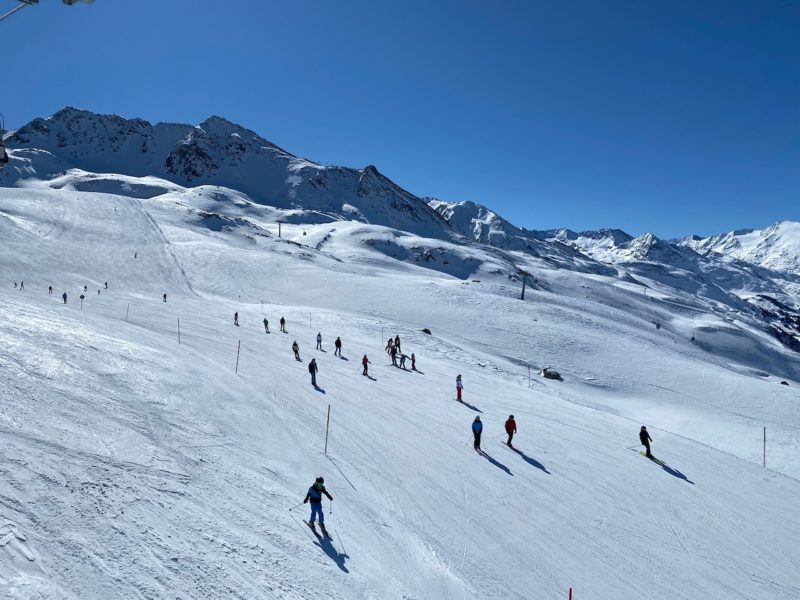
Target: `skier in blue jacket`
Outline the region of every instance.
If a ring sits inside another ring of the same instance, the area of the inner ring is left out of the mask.
[[[316,517],[318,514],[320,526],[324,529],[324,516],[322,508],[322,498],[323,494],[332,501],[332,497],[325,488],[323,477],[317,477],[314,484],[310,487],[306,496],[303,502],[311,504],[311,513],[309,521],[309,525],[313,530]]]
[[[476,451],[480,451],[481,436],[483,427],[483,425],[480,419],[480,416],[476,416],[474,422],[473,420],[472,429],[474,437],[474,448]]]

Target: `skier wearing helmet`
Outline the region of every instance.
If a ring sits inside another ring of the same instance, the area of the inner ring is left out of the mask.
[[[505,423],[505,430],[508,435],[508,439],[506,443],[508,446],[513,448],[512,443],[513,436],[516,432],[516,425],[514,415],[509,415],[508,419]]]
[[[322,498],[323,494],[332,501],[332,497],[324,487],[324,477],[317,477],[313,485],[309,489],[303,503],[310,503],[311,507],[311,513],[308,525],[313,529],[316,518],[318,515],[320,525],[323,530],[325,529],[324,522],[324,516],[322,508]]]
[[[480,453],[480,449],[481,437],[483,426],[481,421],[480,416],[476,416],[473,422],[472,426],[472,430],[474,437],[474,449]]]

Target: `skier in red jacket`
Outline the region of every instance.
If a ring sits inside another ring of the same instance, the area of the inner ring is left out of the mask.
[[[510,415],[508,419],[505,423],[505,429],[508,436],[507,445],[513,448],[512,443],[513,436],[516,432],[516,425],[515,420],[513,415]]]
[[[368,376],[368,366],[370,363],[366,354],[363,357],[362,362],[363,370],[362,375],[367,376]]]

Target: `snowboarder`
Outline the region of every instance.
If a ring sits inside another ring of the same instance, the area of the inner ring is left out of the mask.
[[[264,317],[263,322],[265,330],[265,333],[270,333],[269,330],[269,324],[267,319],[265,318]]]
[[[416,360],[415,355],[413,352],[411,355],[411,359],[412,371],[416,371]]]
[[[368,376],[368,365],[371,364],[366,354],[365,354],[362,359],[363,372],[362,373],[363,376]]]
[[[311,374],[311,380],[312,384],[315,388],[317,387],[316,380],[316,375],[318,371],[318,367],[316,362],[314,358],[312,358],[308,366],[309,373]]]
[[[340,337],[337,337],[335,341],[335,349],[334,356],[338,356],[341,357],[341,351],[342,343]]]
[[[288,333],[287,332],[285,328],[285,324],[286,322],[284,317],[282,316],[279,323],[280,323],[280,331],[284,333]]]
[[[299,346],[298,344],[295,340],[292,345],[292,349],[296,360],[299,361],[301,360],[299,354]]]
[[[322,350],[322,339],[321,332],[318,332],[318,333],[316,337],[316,349],[318,350]]]
[[[319,517],[320,527],[324,530],[324,516],[322,508],[322,494],[326,496],[332,501],[332,497],[325,488],[323,477],[317,477],[313,485],[309,489],[303,503],[310,503],[311,507],[311,513],[309,521],[309,525],[313,530],[316,517]]]
[[[515,422],[514,415],[509,415],[508,419],[505,423],[505,430],[508,435],[508,439],[506,443],[508,446],[513,448],[512,444],[512,440],[514,435],[517,431]]]
[[[397,334],[394,340],[394,345],[399,353],[401,350],[401,346],[399,334],[398,336]]]
[[[639,435],[640,440],[641,444],[645,446],[646,452],[646,457],[652,459],[653,457],[650,446],[650,442],[652,442],[652,439],[647,431],[646,426],[642,426]]]
[[[401,353],[400,358],[400,369],[401,367],[404,371],[406,368],[406,366],[405,365],[407,356],[405,354]]]
[[[63,303],[66,304],[67,304],[67,295],[66,290],[62,295]]]
[[[238,317],[238,310],[234,315],[234,324],[235,326],[239,326]]]
[[[397,367],[397,360],[396,362],[397,354],[397,347],[393,345],[391,348],[390,353],[391,355],[392,365]]]
[[[385,349],[387,353],[390,353],[391,351],[391,347],[392,349],[394,345],[394,341],[393,338],[390,337],[387,343],[387,345]]]
[[[462,388],[463,390],[462,378],[461,374],[458,374],[456,380],[457,398],[457,401],[462,401]]]
[[[163,293],[163,302],[166,303],[167,301],[167,293],[165,293],[167,292]]]
[[[48,289],[48,294],[52,294],[53,290],[52,286],[49,286]]]
[[[472,430],[474,438],[474,448],[476,451],[480,451],[481,437],[483,426],[479,416],[476,416],[473,422],[472,426]]]

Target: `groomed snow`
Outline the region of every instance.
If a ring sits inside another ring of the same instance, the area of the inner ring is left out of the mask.
[[[797,599],[800,595],[798,426],[800,362],[744,314],[715,312],[687,291],[648,279],[649,290],[602,273],[560,269],[529,259],[536,279],[520,302],[519,285],[501,273],[504,257],[490,250],[436,243],[456,261],[473,256],[477,271],[464,278],[390,252],[434,243],[366,224],[294,220],[277,232],[278,209],[258,207],[224,188],[171,189],[151,200],[84,190],[66,182],[60,189],[37,183],[0,191],[0,449],[0,587],[7,598],[127,599],[131,598],[520,599],[564,598],[572,586],[576,599]],[[319,474],[336,500],[325,507],[332,540],[318,540],[302,523],[307,507],[293,509]],[[418,373],[387,366],[385,339],[396,333],[417,357]],[[647,424],[663,468],[633,450],[640,424]],[[478,413],[485,424],[485,458],[471,449],[470,423]],[[501,444],[504,419],[515,414],[517,454]],[[316,357],[320,392],[311,387],[306,362]],[[453,401],[456,374],[464,375],[465,404]],[[561,371],[563,383],[537,377],[542,365]],[[323,454],[327,405],[332,406],[328,456]],[[360,357],[369,355],[373,380],[360,376]],[[763,425],[768,431],[767,468],[761,466]],[[335,336],[343,338],[344,359],[332,356]],[[313,351],[316,332],[322,332],[326,352]],[[289,346],[299,342],[303,362],[294,362]],[[288,335],[277,332],[281,315],[287,318]]]

